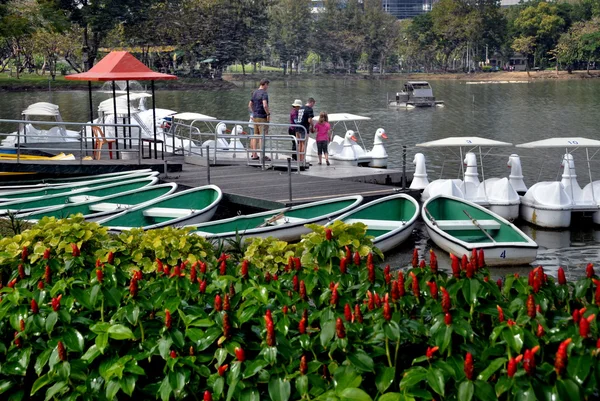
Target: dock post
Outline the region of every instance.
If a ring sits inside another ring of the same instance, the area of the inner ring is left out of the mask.
[[[291,163],[291,158],[287,158],[287,163],[288,177],[289,197],[289,201],[292,202],[292,182]]]
[[[207,182],[209,186],[211,184],[210,169],[210,155],[209,150],[210,152],[210,148],[207,144],[206,148],[207,152]]]
[[[406,153],[407,149],[406,145],[403,145],[402,148],[403,148],[402,163],[402,181],[401,179],[402,189],[405,190],[406,188]]]

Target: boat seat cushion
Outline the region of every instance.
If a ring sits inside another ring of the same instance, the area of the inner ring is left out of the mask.
[[[87,195],[75,195],[77,196],[72,196],[68,198],[69,202],[74,203],[79,203],[94,200],[100,199],[100,197]]]
[[[307,219],[288,216],[282,216],[276,220],[273,221],[268,224],[270,226],[275,226],[287,224],[292,223],[301,223],[305,221]]]
[[[402,226],[404,222],[402,222],[395,220],[389,220],[367,219],[348,219],[343,221],[347,224],[360,223],[365,224],[369,229],[373,230],[377,230],[388,231],[396,229]]]
[[[110,203],[106,202],[103,202],[95,204],[89,206],[89,210],[97,212],[102,212],[115,211],[125,209],[131,207],[131,205],[126,204]]]
[[[186,217],[196,212],[192,209],[176,208],[153,207],[147,209],[143,211],[143,215],[147,217],[170,218],[177,218]]]
[[[445,230],[480,230],[471,220],[436,220],[435,222],[440,229]],[[494,220],[476,220],[482,228],[486,230],[496,230],[500,229],[501,225],[498,221]]]

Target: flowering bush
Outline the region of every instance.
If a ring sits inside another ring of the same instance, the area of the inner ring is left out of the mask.
[[[568,284],[560,270],[557,282],[540,268],[533,269],[528,277],[509,276],[497,282],[491,281],[481,253],[454,263],[452,276],[438,270],[434,252],[429,253],[429,265],[420,262],[418,252],[412,268],[393,271],[374,267],[377,257],[362,225],[336,225],[329,230],[318,227],[296,246],[288,247],[272,239],[255,242],[250,261],[223,254],[217,258],[209,243],[182,230],[135,231],[112,237],[100,226],[75,218],[61,221],[45,220],[28,232],[0,241],[0,266],[3,272],[0,307],[0,398],[5,399],[56,399],[111,400],[128,396],[141,399],[274,400],[306,399],[367,401],[504,399],[577,400],[598,397],[600,343],[597,324],[600,284],[591,265],[584,279]],[[277,249],[277,260],[258,268],[259,254],[267,249]]]

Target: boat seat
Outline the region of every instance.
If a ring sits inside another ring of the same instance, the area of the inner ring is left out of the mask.
[[[143,215],[147,217],[170,218],[177,218],[189,216],[196,211],[192,209],[176,208],[152,207],[143,211]]]
[[[117,211],[115,210],[125,209],[131,207],[131,205],[126,204],[110,203],[106,202],[103,202],[95,204],[88,206],[91,211],[100,212]]]
[[[402,226],[404,222],[400,222],[396,220],[389,220],[367,219],[348,219],[343,221],[347,224],[360,223],[365,224],[369,229],[374,230],[383,230],[387,231],[396,229]]]
[[[102,198],[97,196],[83,195],[78,195],[76,196],[72,196],[68,198],[69,202],[74,203],[78,203],[95,200]]]
[[[480,230],[471,220],[435,220],[436,225],[443,230]],[[501,228],[501,224],[495,220],[477,220],[481,228],[488,230],[497,230]]]
[[[282,216],[276,220],[269,223],[268,225],[271,226],[275,226],[287,224],[292,223],[301,223],[305,221],[307,219],[288,216]]]

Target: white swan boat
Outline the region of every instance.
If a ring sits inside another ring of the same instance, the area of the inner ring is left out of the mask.
[[[586,138],[577,137],[563,138],[558,137],[516,145],[516,147],[537,149],[544,148],[552,148],[565,149],[561,164],[563,172],[561,181],[547,181],[536,183],[522,196],[520,214],[523,219],[540,227],[557,228],[569,227],[571,223],[571,216],[573,212],[583,212],[592,213],[593,222],[600,225],[600,181],[593,181],[589,162],[593,159],[589,154],[589,148],[600,148],[600,141]],[[588,175],[591,181],[582,189],[577,180],[574,158],[572,153],[579,148],[584,148],[588,165]]]
[[[503,147],[512,146],[511,143],[504,142],[477,137],[450,137],[439,140],[418,144],[416,146],[428,148],[439,148],[444,149],[457,148],[461,160],[465,159],[461,165],[461,174],[464,179],[440,179],[430,182],[423,191],[422,196],[423,201],[438,195],[448,195],[465,199],[486,207],[508,220],[515,220],[519,215],[520,197],[513,187],[509,178],[495,178],[485,179],[483,164],[482,147]],[[483,181],[479,180],[477,157],[471,150],[478,150],[480,161],[482,165],[482,175]],[[422,174],[424,167],[417,166],[417,170]],[[513,165],[517,165],[518,158],[513,158]],[[424,163],[424,159],[419,158],[417,162]]]

